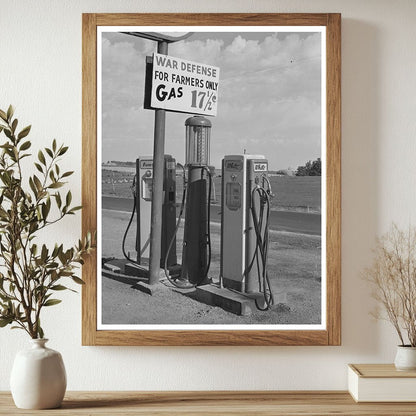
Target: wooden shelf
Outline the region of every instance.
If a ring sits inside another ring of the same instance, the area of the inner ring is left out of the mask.
[[[317,416],[332,415],[353,415],[384,416],[415,415],[415,403],[356,403],[347,392],[326,391],[266,392],[241,391],[237,392],[207,392],[67,392],[62,407],[58,409],[44,411],[24,410],[15,408],[10,392],[0,392],[0,415],[36,415],[43,414],[48,416],[71,415],[110,415],[115,416],[138,415],[167,415],[171,416],[194,415],[208,416],[213,415],[274,415],[313,415]]]

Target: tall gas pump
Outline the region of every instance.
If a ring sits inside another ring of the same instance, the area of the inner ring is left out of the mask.
[[[149,253],[151,206],[153,186],[153,158],[149,156],[141,156],[136,161],[136,174],[133,189],[134,206],[130,220],[123,239],[123,251],[124,255],[131,263],[126,265],[126,272],[133,275],[144,269],[147,271],[149,262]],[[163,178],[162,232],[161,239],[161,254],[160,263],[162,267],[166,264],[168,268],[176,266],[177,261],[176,248],[176,244],[168,251],[169,242],[173,239],[176,243],[175,229],[176,219],[176,160],[170,155],[164,155]],[[136,238],[135,244],[136,254],[136,259],[131,258],[125,251],[125,242],[127,234],[133,220],[135,211],[137,215]]]
[[[222,167],[222,211],[221,234],[221,277],[223,287],[247,294],[262,294],[256,299],[257,308],[264,310],[269,309],[273,303],[273,296],[266,268],[267,264],[268,238],[268,226],[270,207],[271,186],[268,177],[268,162],[263,155],[229,155],[224,157]],[[265,300],[260,305],[259,299]]]
[[[209,167],[211,123],[207,118],[200,116],[192,116],[185,121],[186,131],[186,154],[185,167],[187,174],[186,206],[182,258],[182,266],[180,280],[194,286],[203,284],[209,281],[207,276],[210,263],[211,250],[209,224],[210,218],[210,203],[212,184],[212,175]]]

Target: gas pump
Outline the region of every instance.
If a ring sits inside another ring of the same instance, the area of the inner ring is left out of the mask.
[[[262,310],[269,309],[273,303],[273,297],[266,268],[267,262],[268,238],[268,224],[270,209],[271,186],[268,177],[268,162],[263,155],[245,155],[229,155],[224,157],[222,167],[222,211],[221,234],[221,260],[220,273],[223,287],[243,293],[250,294],[262,293],[264,300],[264,304],[260,305],[256,302],[258,308]]]
[[[136,161],[136,177],[135,204],[137,215],[137,222],[136,245],[135,245],[137,256],[136,260],[138,264],[143,264],[143,260],[149,258],[150,226],[150,218],[153,183],[153,161],[152,157],[139,157]]]
[[[211,122],[206,118],[199,116],[192,116],[185,121],[186,131],[186,151],[184,171],[187,172],[181,208],[176,227],[178,231],[184,208],[185,208],[185,219],[183,243],[181,274],[175,279],[169,276],[165,267],[166,276],[172,284],[180,288],[188,288],[210,282],[207,276],[211,260],[210,223],[210,204],[212,188],[212,176],[209,164],[209,150]],[[168,254],[173,245],[173,239],[168,248]]]
[[[136,161],[136,175],[133,187],[134,205],[131,217],[123,239],[123,251],[125,258],[134,264],[126,266],[126,271],[132,271],[133,275],[138,268],[147,267],[149,258],[150,225],[153,182],[153,158],[150,156],[141,156]],[[168,253],[169,242],[173,239],[176,241],[175,231],[176,217],[176,160],[170,155],[165,155],[164,160],[163,191],[162,222],[161,257],[160,262],[162,267],[166,262],[168,268],[176,265],[177,261],[176,248],[176,243]],[[135,212],[137,212],[137,222],[135,248],[136,250],[136,259],[132,259],[125,251],[125,242],[127,234],[133,220]]]

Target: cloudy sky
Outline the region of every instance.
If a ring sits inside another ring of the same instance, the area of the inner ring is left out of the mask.
[[[223,33],[215,32],[202,32],[191,35],[188,39],[169,45],[169,55],[188,60],[220,67],[220,79],[217,117],[210,117],[212,123],[211,146],[211,164],[220,169],[223,155],[240,153],[263,154],[269,159],[270,169],[296,168],[308,161],[321,156],[321,32],[290,33],[238,32]],[[154,111],[143,109],[145,56],[156,52],[156,42],[118,33],[107,32],[102,34],[102,160],[134,161],[138,156],[152,154],[153,146]],[[185,130],[184,123],[189,114],[167,112],[166,121],[166,153],[174,156],[178,162],[184,163],[185,145]]]

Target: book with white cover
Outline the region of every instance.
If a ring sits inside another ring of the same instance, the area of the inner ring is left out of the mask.
[[[348,364],[348,388],[351,395],[356,402],[416,402],[416,371],[398,371],[393,364]]]

